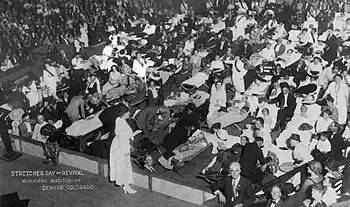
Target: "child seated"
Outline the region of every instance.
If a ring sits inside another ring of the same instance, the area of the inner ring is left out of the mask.
[[[316,149],[317,150],[323,154],[327,154],[326,153],[331,151],[331,145],[329,140],[331,136],[330,132],[326,131],[319,133],[319,135],[315,138],[317,139],[312,139],[310,145],[310,149],[312,150]]]

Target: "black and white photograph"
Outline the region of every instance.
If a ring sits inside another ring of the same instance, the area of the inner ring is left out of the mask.
[[[0,0],[0,207],[350,207],[350,0]]]

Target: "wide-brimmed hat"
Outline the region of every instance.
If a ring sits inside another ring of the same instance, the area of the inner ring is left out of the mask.
[[[280,188],[282,192],[283,195],[286,196],[290,195],[294,193],[295,189],[294,185],[291,183],[285,183],[281,185]]]
[[[24,113],[25,113],[23,109],[19,108],[17,109],[15,109],[10,112],[9,117],[12,121],[18,121],[22,120],[22,117]]]
[[[56,130],[55,126],[51,124],[47,124],[43,126],[40,130],[40,134],[44,135],[45,136],[50,136],[52,133],[53,132]]]
[[[296,134],[292,134],[289,139],[290,140],[294,140],[300,142],[301,142],[300,135]]]
[[[284,172],[288,172],[294,169],[293,162],[284,162],[286,163],[282,163],[279,167],[280,171]]]
[[[298,128],[298,130],[303,131],[308,131],[313,129],[313,125],[312,127],[311,125],[307,123],[305,123],[301,124]]]

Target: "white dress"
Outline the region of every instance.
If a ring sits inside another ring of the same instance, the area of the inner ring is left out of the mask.
[[[89,46],[88,41],[88,31],[87,24],[85,23],[81,26],[80,31],[81,35],[80,37],[80,41],[83,42],[85,47],[88,47]]]
[[[338,86],[337,87],[335,82],[332,82],[328,87],[326,94],[330,94],[333,98],[335,102],[336,107],[338,108],[339,114],[339,124],[343,125],[344,124],[346,123],[347,115],[347,107],[346,103],[347,103],[346,99],[347,99],[349,95],[349,91],[348,86],[344,83],[343,82]]]
[[[133,176],[131,163],[130,156],[130,149],[129,140],[133,138],[133,132],[126,120],[118,117],[116,120],[115,129],[115,133],[116,135],[113,140],[111,145],[110,154],[110,181],[114,182],[118,185],[125,185],[133,183]]]
[[[25,96],[28,98],[30,106],[31,107],[37,104],[41,101],[40,98],[39,92],[36,85],[34,81],[33,81],[31,85],[29,86],[30,90],[30,92]]]
[[[222,86],[218,91],[214,84],[211,89],[210,100],[209,111],[207,117],[207,119],[213,118],[214,114],[214,112],[218,110],[222,107],[226,107],[226,103],[227,101],[226,96],[225,85],[222,85]]]
[[[238,92],[244,92],[245,90],[244,77],[247,71],[246,70],[244,67],[244,63],[241,61],[239,59],[238,63],[237,60],[236,60],[232,67],[232,81],[235,88]]]

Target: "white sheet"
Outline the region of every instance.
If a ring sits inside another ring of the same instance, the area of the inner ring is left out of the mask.
[[[237,123],[243,121],[248,115],[248,113],[241,113],[240,109],[236,108],[235,107],[232,111],[226,112],[220,112],[216,111],[215,114],[214,112],[212,118],[208,119],[207,120],[208,126],[210,127],[215,123],[221,123],[221,127],[223,128],[235,123]]]
[[[85,119],[79,120],[75,122],[69,127],[66,130],[66,134],[70,136],[74,136],[76,137],[85,135],[99,128],[100,127],[102,127],[102,123],[98,117],[101,112],[99,112],[91,116],[94,118],[90,119]]]
[[[197,88],[204,84],[207,79],[208,81],[209,76],[208,74],[201,72],[198,73],[193,77],[183,82],[182,84],[186,84],[196,86]]]

